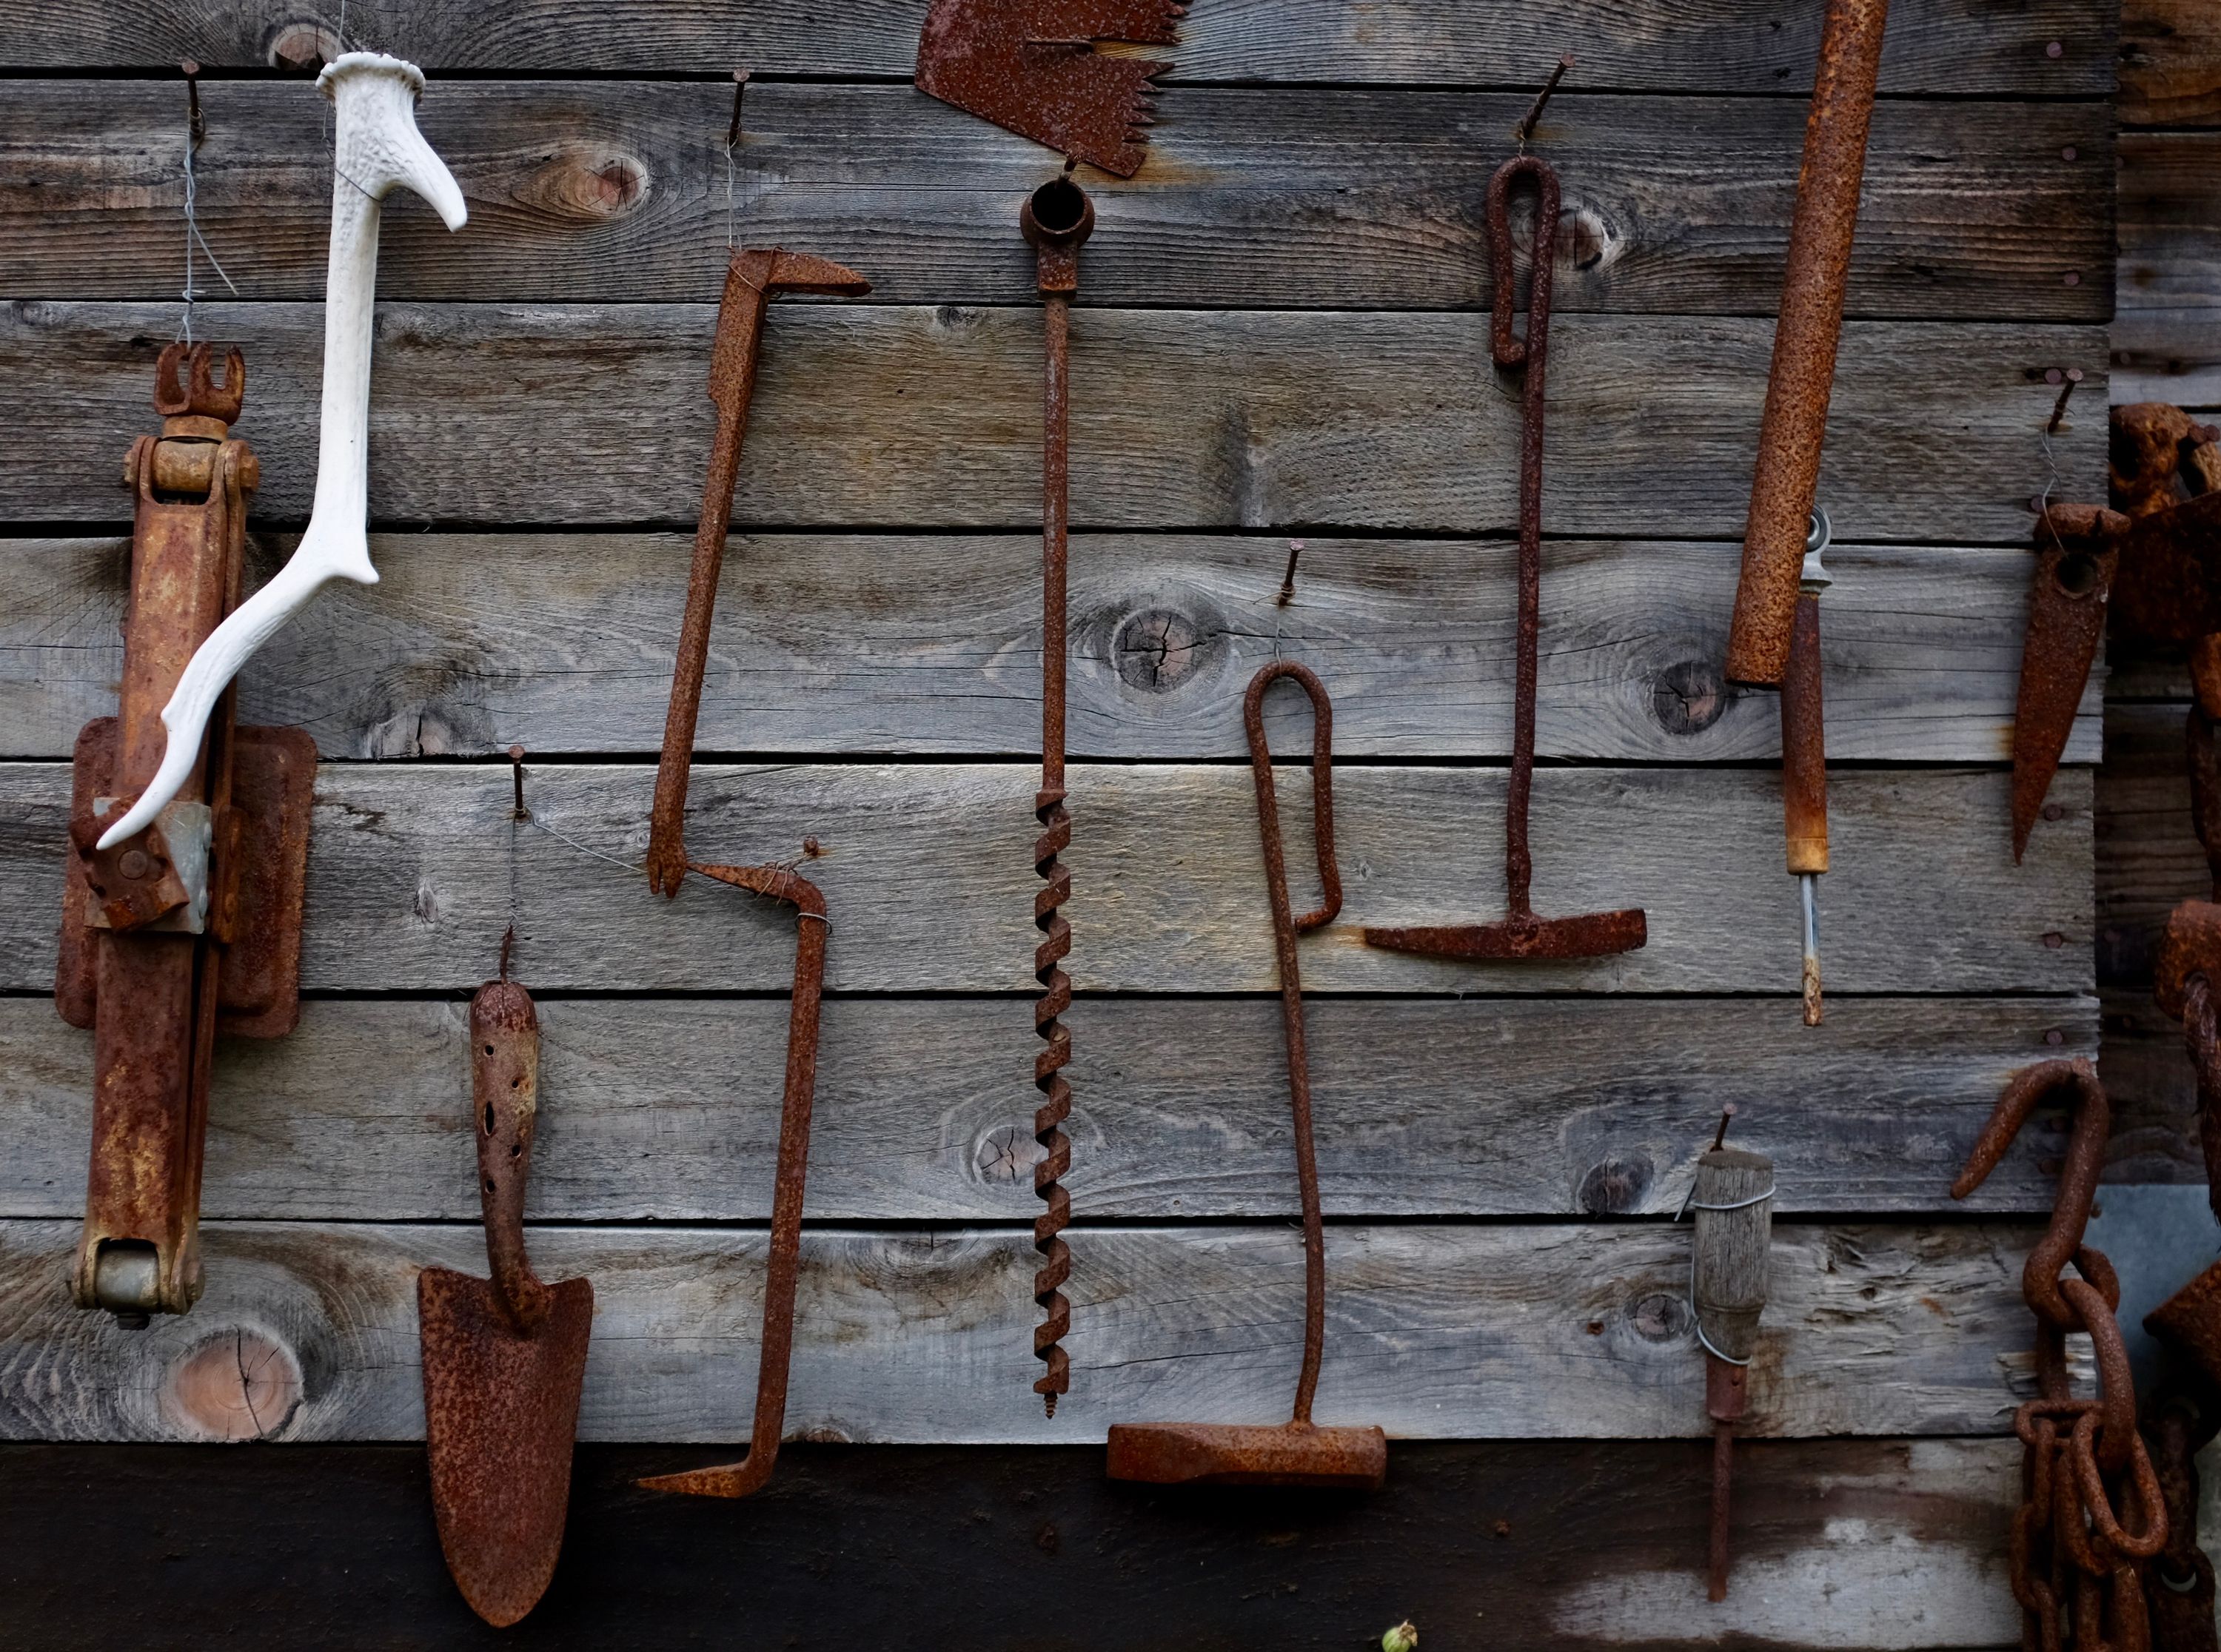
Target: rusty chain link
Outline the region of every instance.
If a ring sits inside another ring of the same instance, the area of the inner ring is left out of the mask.
[[[2061,1090],[2071,1092],[2074,1107],[2072,1134],[2049,1226],[2030,1254],[2024,1273],[2024,1294],[2036,1321],[2036,1367],[2039,1395],[2017,1411],[2014,1431],[2024,1444],[2023,1502],[2012,1522],[2010,1552],[2011,1587],[2023,1610],[2024,1652],[2060,1652],[2070,1641],[2079,1652],[2146,1652],[2152,1643],[2143,1570],[2168,1545],[2172,1524],[2161,1477],[2137,1427],[2133,1379],[2117,1319],[2121,1290],[2110,1261],[2084,1241],[2110,1129],[2110,1105],[2092,1063],[2080,1059],[2043,1063],[2013,1074],[1951,1191],[1955,1199],[1968,1196],[1995,1168],[2036,1107]],[[2075,1398],[2066,1371],[2065,1337],[2076,1331],[2090,1336],[2099,1375],[2096,1398]]]

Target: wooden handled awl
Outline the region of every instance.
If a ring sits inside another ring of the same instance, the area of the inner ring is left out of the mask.
[[[1805,1025],[1819,1025],[1823,1016],[1817,908],[1817,877],[1829,870],[1823,685],[1819,621],[1819,595],[1831,581],[1821,561],[1831,533],[1825,510],[1815,509],[1810,521],[1789,656],[1780,695],[1786,867],[1799,880],[1803,944],[1802,980],[1803,1018]]]
[[[1691,1297],[1699,1339],[1705,1353],[1707,1412],[1713,1423],[1714,1444],[1707,1597],[1716,1603],[1727,1596],[1733,1430],[1746,1410],[1748,1374],[1767,1294],[1768,1250],[1774,1180],[1773,1162],[1759,1154],[1724,1148],[1725,1118],[1713,1148],[1699,1158],[1690,1201],[1694,1218]]]

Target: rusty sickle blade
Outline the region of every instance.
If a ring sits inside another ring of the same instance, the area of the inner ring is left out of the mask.
[[[532,1271],[524,1246],[522,1215],[537,1115],[538,1027],[534,1002],[522,986],[500,980],[482,986],[470,1006],[472,1102],[490,1280],[432,1267],[418,1275],[418,1302],[426,1422],[434,1506],[443,1553],[460,1591],[477,1614],[498,1627],[516,1623],[533,1609],[554,1576],[565,1528],[573,1441],[593,1312],[592,1286],[582,1277],[546,1286]]]
[[[645,1479],[638,1482],[648,1489],[729,1499],[748,1496],[772,1477],[783,1431],[792,1342],[793,1319],[829,922],[823,895],[814,884],[785,867],[696,865],[691,870],[791,905],[797,910],[797,944],[782,1113],[764,1299],[757,1392],[748,1456],[736,1463]]]
[[[775,248],[740,250],[730,259],[716,331],[709,392],[717,415],[694,547],[687,598],[653,805],[647,867],[651,886],[666,896],[676,896],[687,871],[683,820],[713,614],[738,471],[760,358],[765,309],[771,299],[789,293],[858,297],[870,291],[869,284],[855,272],[827,259]]]
[[[1279,662],[1260,670],[1248,689],[1244,707],[1281,992],[1292,1125],[1304,1236],[1305,1281],[1304,1344],[1292,1420],[1280,1426],[1179,1424],[1117,1424],[1109,1429],[1107,1472],[1111,1478],[1155,1483],[1209,1483],[1377,1489],[1386,1479],[1386,1436],[1379,1427],[1318,1427],[1311,1418],[1323,1351],[1325,1283],[1323,1216],[1313,1139],[1311,1100],[1296,937],[1333,920],[1342,901],[1334,845],[1331,785],[1331,707],[1317,676],[1298,663]],[[1314,706],[1313,774],[1314,838],[1323,898],[1320,907],[1298,916],[1292,912],[1271,761],[1262,716],[1263,697],[1273,683],[1285,676],[1299,684]]]
[[[1131,177],[1142,163],[1152,79],[1171,65],[1104,54],[1093,49],[1098,41],[1169,45],[1176,41],[1175,23],[1186,9],[1168,0],[935,0],[922,30],[916,74],[919,90],[996,125],[1121,177]]]
[[[1887,0],[1827,0],[1754,477],[1740,577],[1732,619],[1725,675],[1735,683],[1779,684],[1787,665],[1808,518],[1814,507],[1887,9]]]
[[[2024,1295],[2036,1321],[2036,1368],[2039,1394],[2016,1412],[2015,1431],[2024,1444],[2024,1501],[2013,1523],[2009,1568],[2012,1591],[2024,1612],[2024,1646],[2059,1652],[2063,1622],[2076,1625],[2076,1646],[2145,1647],[2149,1643],[2147,1608],[2140,1580],[2143,1564],[2168,1546],[2170,1521],[2157,1476],[2137,1424],[2136,1397],[2124,1343],[2115,1318],[2121,1287],[2109,1259],[2083,1241],[2111,1131],[2109,1100],[2090,1062],[2055,1060],[2013,1073],[1951,1190],[1954,1199],[1970,1194],[2003,1158],[2022,1125],[2041,1104],[2064,1091],[2074,1104],[2072,1134],[2049,1226],[2030,1253],[2023,1277]],[[2088,1333],[2099,1375],[2097,1398],[2072,1397],[2064,1339],[2072,1332]]]
[[[2128,520],[2114,511],[2086,506],[2048,507],[2037,526],[2038,565],[2032,585],[2018,694],[2013,741],[2012,846],[2018,864],[2074,726],[2090,670],[2100,641]]]
[[[1640,949],[1647,941],[1647,915],[1638,908],[1543,920],[1531,912],[1529,807],[1534,764],[1539,644],[1542,476],[1552,261],[1561,202],[1558,179],[1548,164],[1535,156],[1519,156],[1502,165],[1492,178],[1486,203],[1492,280],[1492,349],[1498,367],[1523,369],[1520,497],[1517,677],[1514,743],[1506,809],[1507,917],[1490,925],[1367,927],[1362,933],[1368,945],[1446,957],[1516,961],[1590,957]],[[1519,177],[1532,177],[1538,191],[1529,324],[1524,340],[1514,336],[1516,280],[1509,209],[1510,188]]]
[[[1041,185],[1021,208],[1020,231],[1035,250],[1044,318],[1042,765],[1035,812],[1042,831],[1035,846],[1035,870],[1043,884],[1035,901],[1034,922],[1043,937],[1035,954],[1035,976],[1042,990],[1035,1008],[1035,1032],[1045,1045],[1037,1055],[1034,1082],[1043,1099],[1035,1113],[1035,1138],[1045,1156],[1035,1167],[1035,1191],[1046,1207],[1035,1224],[1035,1246],[1042,1261],[1035,1277],[1033,1296],[1044,1318],[1035,1331],[1034,1352],[1047,1368],[1033,1386],[1050,1418],[1069,1386],[1069,1356],[1061,1344],[1070,1325],[1070,1304],[1060,1290],[1071,1274],[1068,1246],[1060,1236],[1070,1219],[1069,1194],[1061,1183],[1071,1165],[1071,1143],[1060,1127],[1071,1112],[1071,1090],[1062,1071],[1071,1059],[1070,1034],[1060,1018],[1071,1005],[1070,979],[1061,966],[1071,948],[1071,926],[1060,910],[1071,898],[1070,872],[1060,857],[1072,838],[1065,782],[1067,644],[1069,308],[1079,283],[1078,251],[1092,233],[1095,213],[1087,195],[1067,177]]]

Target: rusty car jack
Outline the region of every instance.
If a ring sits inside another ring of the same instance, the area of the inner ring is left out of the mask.
[[[1547,919],[1536,916],[1530,907],[1532,859],[1529,839],[1529,806],[1534,768],[1539,644],[1542,473],[1552,268],[1560,208],[1560,187],[1554,170],[1538,157],[1522,154],[1504,164],[1492,177],[1487,196],[1487,229],[1492,274],[1492,351],[1499,369],[1523,369],[1519,508],[1517,642],[1514,743],[1506,807],[1507,916],[1495,924],[1364,928],[1363,938],[1369,945],[1447,957],[1515,961],[1567,959],[1606,956],[1641,948],[1647,943],[1647,914],[1638,908]],[[1533,178],[1538,192],[1528,331],[1523,340],[1514,337],[1516,283],[1509,205],[1510,188],[1522,176]]]
[[[729,532],[735,484],[760,360],[766,309],[772,299],[788,293],[859,297],[871,290],[867,281],[845,267],[820,258],[774,248],[737,250],[729,261],[715,335],[709,390],[716,414],[653,804],[646,864],[652,888],[668,897],[676,895],[688,870],[683,823],[713,614]]]
[[[823,895],[816,886],[787,867],[691,864],[691,871],[790,905],[797,913],[796,959],[791,1002],[788,1044],[763,1306],[758,1381],[748,1456],[736,1463],[641,1479],[639,1484],[647,1489],[727,1499],[747,1497],[764,1486],[773,1475],[783,1431],[791,1358],[803,1210],[819,1035],[821,1001],[829,922]]]
[[[185,783],[149,826],[104,850],[96,845],[160,769],[167,739],[160,716],[190,658],[239,601],[247,501],[260,478],[252,448],[229,433],[244,402],[244,358],[228,349],[222,383],[214,380],[210,345],[166,346],[157,362],[154,408],[165,415],[162,434],[135,439],[122,472],[136,500],[118,714],[87,723],[76,741],[70,833],[54,998],[65,1020],[94,1031],[95,1102],[85,1220],[71,1281],[78,1307],[111,1311],[123,1325],[144,1326],[152,1312],[186,1312],[203,1287],[197,1223],[213,1043],[217,1034],[265,1038],[287,1035],[297,1021],[300,927],[316,756],[312,739],[300,729],[237,726],[232,694],[223,695]]]
[[[572,1457],[595,1302],[591,1281],[580,1276],[547,1285],[531,1269],[522,1224],[539,1107],[540,1041],[536,1009],[527,989],[505,977],[482,986],[468,1009],[476,1154],[490,1279],[437,1267],[418,1274],[420,1345],[430,1476],[437,1530],[451,1574],[472,1609],[497,1628],[518,1622],[534,1608],[554,1576],[566,1524]]]
[[[2091,1062],[2048,1061],[2012,1074],[1950,1191],[1955,1200],[1971,1194],[2002,1160],[2022,1125],[2040,1104],[2061,1091],[2074,1099],[2072,1131],[2049,1226],[2030,1252],[2023,1275],[2023,1294],[2036,1320],[2035,1364],[2038,1393],[2016,1412],[2015,1431],[2024,1445],[2023,1503],[2012,1521],[2010,1584],[2024,1614],[2024,1647],[2060,1652],[2069,1624],[2076,1647],[2147,1645],[2146,1564],[2168,1544],[2169,1520],[2162,1493],[2138,1424],[2137,1400],[2127,1351],[2115,1317],[2121,1289],[2111,1261],[2083,1239],[2103,1168],[2110,1124],[2110,1103]],[[2086,1331],[2096,1359],[2099,1390],[2095,1399],[2074,1396],[2067,1369],[2066,1337]],[[2135,1530],[2121,1517],[2130,1499],[2138,1512]]]
[[[1251,681],[1243,704],[1276,949],[1304,1242],[1305,1310],[1304,1349],[1292,1419],[1278,1426],[1179,1423],[1111,1425],[1106,1469],[1110,1478],[1148,1482],[1292,1486],[1371,1490],[1385,1482],[1386,1436],[1378,1426],[1317,1426],[1311,1417],[1322,1362],[1325,1325],[1325,1269],[1323,1215],[1311,1122],[1311,1101],[1296,938],[1331,921],[1342,907],[1342,893],[1334,845],[1331,788],[1331,706],[1326,690],[1313,671],[1286,660],[1263,667]],[[1265,691],[1281,676],[1293,680],[1311,699],[1314,711],[1312,772],[1316,853],[1322,885],[1322,905],[1299,916],[1292,913],[1269,747],[1261,715]]]

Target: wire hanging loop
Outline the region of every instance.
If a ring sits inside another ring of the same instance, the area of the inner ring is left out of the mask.
[[[193,342],[193,309],[197,296],[194,270],[194,250],[197,245],[229,290],[236,296],[239,290],[207,244],[197,226],[195,156],[206,137],[206,122],[197,90],[200,64],[188,58],[179,64],[188,93],[186,131],[183,155],[185,240],[185,281],[180,337],[187,345]]]

